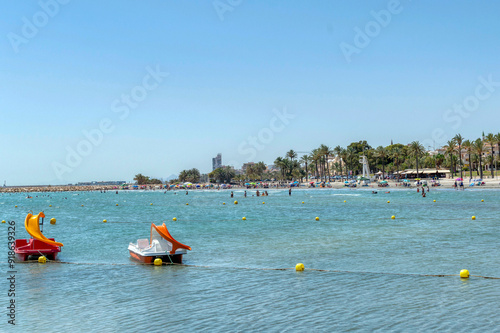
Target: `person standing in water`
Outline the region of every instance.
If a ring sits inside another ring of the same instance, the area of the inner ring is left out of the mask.
[[[290,186],[289,191],[289,196],[291,196],[291,195],[292,190]]]
[[[247,197],[247,193],[248,192],[244,191],[244,197]]]
[[[231,191],[231,193],[230,197],[233,198],[234,196],[233,191]]]

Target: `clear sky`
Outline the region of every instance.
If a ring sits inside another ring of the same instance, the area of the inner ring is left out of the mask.
[[[308,151],[322,144],[334,147],[365,139],[373,146],[420,141],[426,146],[439,146],[457,133],[471,139],[479,137],[482,131],[498,133],[500,121],[500,1],[273,1],[251,0],[179,1],[120,1],[43,0],[3,2],[0,23],[0,182],[7,181],[7,185],[60,184],[94,180],[131,180],[136,173],[165,178],[186,168],[197,167],[202,172],[211,172],[211,158],[222,152],[223,164],[241,164],[252,160],[270,163],[290,149]]]

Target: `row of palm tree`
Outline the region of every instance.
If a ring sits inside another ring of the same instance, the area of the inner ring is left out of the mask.
[[[473,170],[477,170],[479,176],[483,179],[483,169],[486,163],[491,171],[491,176],[495,177],[496,164],[500,157],[500,133],[483,135],[482,137],[474,140],[467,140],[460,134],[456,134],[443,148],[443,153],[432,154],[426,151],[425,147],[418,141],[414,141],[406,145],[395,143],[385,147],[381,146],[373,148],[365,141],[354,142],[345,147],[338,146],[331,148],[324,144],[301,156],[293,150],[289,150],[283,157],[277,157],[274,162],[277,172],[267,170],[263,161],[247,167],[246,173],[238,176],[232,167],[221,168],[209,174],[210,179],[222,182],[228,182],[235,180],[275,178],[283,180],[304,179],[308,182],[310,176],[323,181],[329,181],[332,175],[349,176],[355,176],[361,172],[360,158],[365,155],[373,171],[381,171],[383,178],[388,174],[395,174],[398,179],[400,170],[415,168],[418,175],[422,168],[449,168],[453,176],[459,172],[462,179],[465,171],[469,171],[471,179]],[[199,181],[200,175],[198,169],[182,170],[178,180],[195,182]],[[147,183],[152,181],[148,178],[140,174],[134,179],[139,183]],[[463,165],[462,152],[467,155],[468,165]],[[492,153],[486,156],[486,161],[482,160],[488,149],[488,145]],[[335,157],[333,164],[331,157]],[[495,144],[497,153],[495,157]]]
[[[449,155],[453,170],[454,170],[454,162],[458,160],[460,167],[460,177],[463,178],[464,167],[463,166],[463,160],[461,157],[464,149],[469,161],[467,169],[470,171],[469,175],[472,179],[473,164],[477,163],[477,168],[480,178],[483,178],[483,156],[487,150],[485,144],[486,142],[488,144],[492,152],[487,158],[486,163],[489,163],[489,167],[492,179],[495,175],[496,165],[494,168],[493,164],[497,162],[500,155],[500,133],[495,134],[490,133],[485,136],[483,132],[483,137],[475,140],[466,140],[459,134],[455,135],[455,137],[448,141],[445,147],[447,154]],[[497,147],[497,155],[495,158],[495,144]]]
[[[381,170],[383,178],[388,173],[396,173],[401,170],[415,167],[417,175],[422,168],[449,168],[453,176],[459,171],[462,179],[464,171],[469,170],[471,179],[474,166],[482,179],[484,166],[483,157],[487,150],[485,143],[491,146],[492,152],[488,157],[487,163],[489,163],[492,177],[495,169],[492,165],[500,158],[500,133],[495,135],[491,133],[475,140],[465,140],[460,133],[456,135],[444,146],[444,154],[430,154],[419,141],[414,141],[407,145],[397,144],[392,144],[386,147],[380,146],[374,149],[365,141],[354,142],[346,147],[337,146],[333,149],[323,144],[309,153],[302,156],[298,160],[298,154],[293,150],[288,151],[284,157],[279,157],[273,162],[280,171],[280,179],[298,179],[305,178],[307,182],[310,175],[322,181],[330,180],[331,175],[356,175],[361,171],[360,156],[366,156],[372,169]],[[469,163],[465,168],[461,154],[464,149],[467,154]],[[336,162],[331,163],[331,157],[336,157]],[[496,144],[497,151],[496,158],[494,148]]]

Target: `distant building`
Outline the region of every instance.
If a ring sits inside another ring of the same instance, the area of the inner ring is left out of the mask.
[[[250,166],[252,166],[256,164],[253,162],[246,162],[248,163],[244,163],[242,166],[242,169],[241,169],[243,173],[246,173],[246,169]]]
[[[216,157],[212,158],[212,170],[214,170],[218,168],[222,167],[222,160],[221,153],[218,153]]]
[[[98,185],[121,185],[127,183],[124,181],[104,181],[96,182],[98,181],[94,181],[90,182],[80,182],[75,185],[81,186]]]
[[[273,164],[269,164],[268,166],[267,164],[267,167],[265,171],[268,172],[275,172],[281,170]]]

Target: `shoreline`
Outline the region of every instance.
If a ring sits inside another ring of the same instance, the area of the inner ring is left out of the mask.
[[[214,191],[223,190],[227,191],[234,190],[258,190],[289,189],[290,185],[280,185],[276,181],[267,188],[261,187],[254,188],[245,186],[234,185],[230,188],[206,188],[172,189],[158,188],[157,185],[146,185],[146,188],[140,189],[130,189],[124,190],[114,185],[86,185],[78,186],[74,185],[46,186],[22,186],[0,187],[0,193],[34,193],[45,192],[49,193],[58,192],[67,192],[86,191],[90,192],[95,191],[136,191],[140,190],[153,191],[194,191],[207,190]],[[398,182],[392,180],[388,180],[389,187],[379,187],[377,182],[373,182],[368,186],[346,187],[343,181],[331,182],[329,186],[321,187],[310,187],[308,183],[303,183],[298,187],[292,187],[292,190],[317,189],[340,189],[344,188],[357,189],[378,189],[382,190],[391,189],[407,189],[416,188],[413,179],[410,187],[404,187],[402,181]],[[483,180],[485,184],[480,186],[469,187],[469,180],[464,179],[464,189],[473,189],[477,188],[488,189],[500,189],[500,177],[493,178],[486,178]],[[440,179],[441,186],[430,187],[434,189],[450,189],[454,188],[455,179]],[[208,184],[202,184],[203,187]]]

